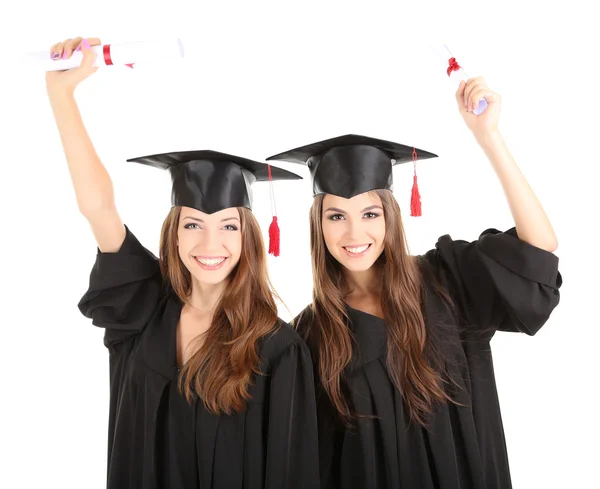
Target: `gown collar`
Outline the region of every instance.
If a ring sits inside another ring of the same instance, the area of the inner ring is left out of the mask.
[[[371,314],[358,310],[346,305],[346,309],[350,320],[350,328],[356,341],[356,354],[354,355],[350,365],[350,371],[358,368],[378,358],[385,357],[386,351],[386,325],[384,320]]]
[[[173,294],[168,294],[163,301],[162,307],[158,307],[157,311],[149,323],[146,330],[142,335],[140,348],[143,361],[147,368],[169,380],[173,380],[177,379],[178,371],[176,360],[176,330],[180,317],[183,306],[182,302]]]

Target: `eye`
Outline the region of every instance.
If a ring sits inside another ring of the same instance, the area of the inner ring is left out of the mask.
[[[223,227],[225,228],[222,229],[233,231],[237,231],[238,229],[238,227],[234,225],[229,224]]]
[[[328,218],[329,220],[336,221],[343,219],[344,219],[344,216],[341,214],[332,214],[334,215],[329,215]]]
[[[184,225],[185,230],[186,229],[200,229],[198,225],[199,224],[193,223],[188,223]]]
[[[365,213],[364,217],[368,219],[372,219],[376,218],[380,216],[380,214],[373,212],[368,212],[366,213]]]

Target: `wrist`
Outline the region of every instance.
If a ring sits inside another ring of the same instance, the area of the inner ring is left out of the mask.
[[[60,88],[48,88],[47,91],[48,96],[52,105],[57,104],[73,101],[74,99],[74,90],[72,89],[62,87]]]
[[[495,129],[487,130],[480,133],[475,134],[476,140],[481,147],[485,150],[495,148],[499,146],[504,144],[502,136],[499,130],[497,128]]]

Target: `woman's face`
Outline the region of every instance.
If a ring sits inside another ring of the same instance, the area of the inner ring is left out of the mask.
[[[198,210],[187,207],[182,207],[178,227],[178,249],[180,258],[194,279],[201,284],[216,285],[225,280],[239,261],[242,247],[242,239],[240,215],[237,208],[230,208],[211,214],[206,214]]]
[[[376,261],[384,250],[385,222],[381,200],[375,193],[366,192],[349,199],[327,194],[323,200],[322,225],[324,240],[328,250],[335,259],[350,271],[364,271],[369,269]]]

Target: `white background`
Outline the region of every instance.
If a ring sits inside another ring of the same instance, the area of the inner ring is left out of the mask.
[[[413,145],[441,156],[418,166],[424,217],[409,218],[412,165],[395,168],[395,193],[403,210],[412,254],[427,252],[441,234],[473,241],[488,226],[506,230],[514,224],[496,176],[460,117],[444,68],[426,47],[432,41],[446,42],[471,76],[482,75],[503,98],[501,129],[512,153],[544,206],[559,237],[560,269],[564,278],[560,305],[535,338],[501,332],[491,342],[515,489],[599,487],[598,368],[598,189],[598,38],[592,8],[573,1],[552,8],[549,2],[430,2],[419,11],[395,3],[225,2],[162,3],[142,2],[20,2],[1,8],[0,31],[4,62],[24,52],[46,50],[56,41],[81,35],[112,43],[179,36],[187,47],[185,60],[168,66],[113,67],[101,70],[80,87],[76,93],[87,128],[115,183],[118,207],[123,218],[146,247],[157,253],[160,226],[170,207],[170,182],[168,173],[124,162],[128,158],[154,153],[190,149],[214,149],[260,160],[289,148],[347,133],[357,133]],[[78,213],[68,172],[45,92],[43,73],[4,64],[0,69],[0,193],[2,274],[0,444],[0,486],[4,488],[56,487],[103,488],[105,483],[108,409],[108,359],[100,331],[81,315],[76,306],[87,285],[96,247],[86,222]],[[275,189],[282,235],[282,257],[268,259],[273,282],[289,309],[281,308],[281,317],[289,320],[312,299],[307,216],[312,196],[306,167],[280,164],[306,178],[301,182],[277,184]],[[255,185],[255,212],[266,233],[271,218],[267,184]]]

